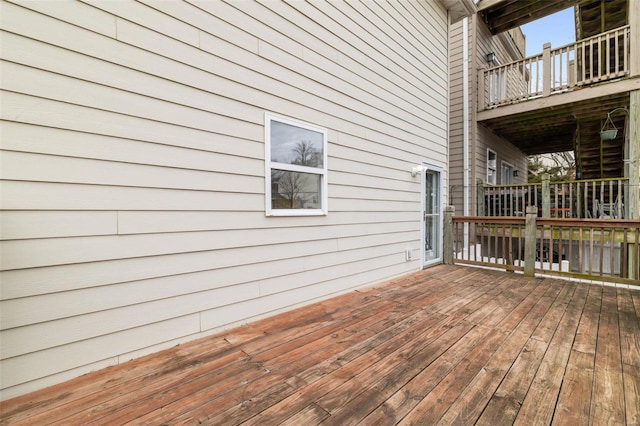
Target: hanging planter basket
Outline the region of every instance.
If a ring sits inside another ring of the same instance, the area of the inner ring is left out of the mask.
[[[607,118],[600,132],[600,136],[601,140],[612,140],[616,138],[618,131],[610,117],[610,114],[607,114]]]

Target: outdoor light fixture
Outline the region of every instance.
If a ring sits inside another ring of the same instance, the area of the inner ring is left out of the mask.
[[[513,170],[513,177],[518,177],[518,170]]]
[[[627,109],[623,107],[620,107],[608,112],[607,117],[600,132],[600,136],[601,140],[612,140],[616,138],[618,131],[611,119],[611,114],[619,110],[629,113]]]
[[[487,62],[492,65],[496,62],[496,54],[493,52],[491,52],[486,55]]]
[[[428,167],[421,165],[417,165],[419,166],[414,166],[411,170],[411,175],[412,177],[416,177],[418,174],[422,174],[424,172],[428,170]]]

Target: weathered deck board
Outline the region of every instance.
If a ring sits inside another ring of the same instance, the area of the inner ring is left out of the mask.
[[[561,318],[553,322],[553,326],[547,328],[540,334],[534,333],[533,339],[539,339],[548,345],[535,376],[528,390],[515,419],[515,424],[551,424],[562,382],[572,345],[572,341],[566,337],[575,335],[588,292],[586,287],[579,285],[571,295],[570,301],[559,298],[556,302],[561,301],[560,305],[554,304],[552,308],[557,308],[557,312],[562,312]],[[551,330],[548,334],[544,333]]]
[[[600,327],[598,333],[594,374],[593,395],[598,397],[592,397],[591,416],[595,424],[624,424],[625,420],[624,401],[624,393],[622,371],[620,337],[616,297],[616,290],[609,287],[604,287],[603,292]]]
[[[640,291],[582,284],[552,279],[530,279],[514,273],[444,265],[356,291],[97,372],[0,404],[1,424],[251,424],[260,425],[283,424],[509,424],[640,424]]]
[[[630,294],[625,292],[618,292],[617,296],[620,333],[621,352],[623,375],[625,402],[626,419],[629,424],[636,424],[640,425],[640,379],[640,337],[640,325],[638,322],[633,300]]]

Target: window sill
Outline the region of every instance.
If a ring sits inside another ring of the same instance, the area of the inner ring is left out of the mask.
[[[284,217],[301,216],[325,216],[329,213],[320,209],[310,209],[306,210],[296,209],[289,210],[279,209],[276,209],[266,212],[266,216],[271,217],[276,217],[280,216]]]

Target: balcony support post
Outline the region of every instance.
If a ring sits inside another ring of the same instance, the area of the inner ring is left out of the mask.
[[[630,91],[629,126],[629,133],[626,146],[627,156],[625,160],[629,180],[628,183],[629,191],[628,202],[628,219],[636,219],[640,218],[640,147],[638,142],[640,139],[640,90]]]
[[[541,188],[542,190],[542,206],[540,206],[542,210],[542,217],[549,218],[550,216],[550,199],[551,201],[550,192],[550,177],[548,173],[543,173],[542,176]]]
[[[551,57],[550,53],[551,49],[551,44],[546,42],[543,46],[543,97],[549,96],[551,92]]]

